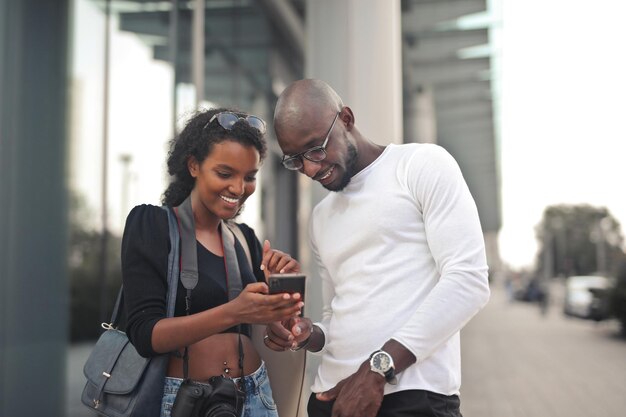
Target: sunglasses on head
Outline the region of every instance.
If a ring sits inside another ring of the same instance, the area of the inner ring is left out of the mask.
[[[216,119],[221,127],[227,130],[232,130],[235,124],[240,121],[244,121],[250,126],[258,130],[263,135],[266,131],[266,126],[264,121],[260,118],[254,115],[240,116],[238,114],[228,111],[223,111],[212,116],[209,122],[202,128],[205,129],[209,125]]]

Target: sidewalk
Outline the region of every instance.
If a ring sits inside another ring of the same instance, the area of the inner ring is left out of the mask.
[[[595,323],[583,320],[564,318],[557,295],[546,316],[542,317],[536,304],[508,302],[502,289],[494,286],[490,302],[462,331],[463,384],[461,390],[462,413],[466,417],[626,417],[626,341],[614,336],[618,328],[615,322]],[[68,358],[68,370],[67,417],[95,417],[80,402],[80,393],[84,384],[82,367],[91,349],[91,344],[74,345]]]
[[[460,392],[463,417],[620,417],[626,415],[626,340],[617,337],[618,326],[614,321],[598,323],[564,317],[559,297],[553,302],[546,316],[542,317],[536,304],[507,301],[503,289],[494,287],[490,302],[462,331],[463,384]]]

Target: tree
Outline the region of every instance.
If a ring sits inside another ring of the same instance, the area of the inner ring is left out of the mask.
[[[601,273],[611,276],[616,276],[620,263],[626,258],[621,248],[623,241],[623,237],[619,223],[604,206],[599,208],[588,205],[556,205],[547,207],[544,212],[542,220],[536,228],[536,234],[540,244],[540,250],[538,254],[538,272],[550,277],[559,276],[581,275],[595,273]]]
[[[93,216],[83,198],[74,193],[70,195],[69,248],[68,255],[70,282],[70,342],[96,339],[100,334],[101,308],[100,303],[101,287],[100,283],[99,262],[101,252],[102,233],[89,227],[89,221]],[[120,249],[121,241],[118,236],[109,235],[107,252],[110,272],[106,279],[105,294],[106,299],[110,300],[109,305],[111,310],[121,282]],[[110,310],[106,313],[110,316]]]

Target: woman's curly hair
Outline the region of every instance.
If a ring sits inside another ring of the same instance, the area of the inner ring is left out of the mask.
[[[168,173],[172,176],[172,180],[163,194],[162,204],[174,207],[180,205],[191,192],[196,181],[190,174],[188,168],[188,161],[191,156],[199,163],[203,162],[213,149],[213,145],[229,140],[239,143],[245,146],[252,146],[259,152],[261,162],[267,153],[267,145],[263,133],[242,120],[234,124],[232,129],[228,130],[222,127],[217,120],[209,122],[214,115],[225,111],[234,113],[244,118],[247,114],[225,108],[202,110],[197,111],[187,123],[183,129],[170,143],[170,149],[167,162]]]

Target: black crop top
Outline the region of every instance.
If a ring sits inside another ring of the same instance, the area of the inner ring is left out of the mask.
[[[167,213],[160,207],[149,205],[141,205],[136,207],[129,213],[123,235],[121,257],[127,335],[141,356],[147,357],[156,355],[151,344],[153,327],[158,321],[166,316],[167,272],[168,255],[170,247]],[[197,249],[199,278],[197,286],[191,291],[191,315],[223,304],[228,301],[224,261],[223,257],[213,254],[198,242]],[[249,283],[264,281],[264,275],[260,268],[262,256],[262,248],[252,229],[241,223],[240,228],[249,246],[255,272],[251,271],[244,251],[238,241],[235,245],[244,288]],[[186,314],[185,299],[186,290],[179,279],[174,316],[182,316]],[[234,327],[224,332],[236,332],[238,328]]]

